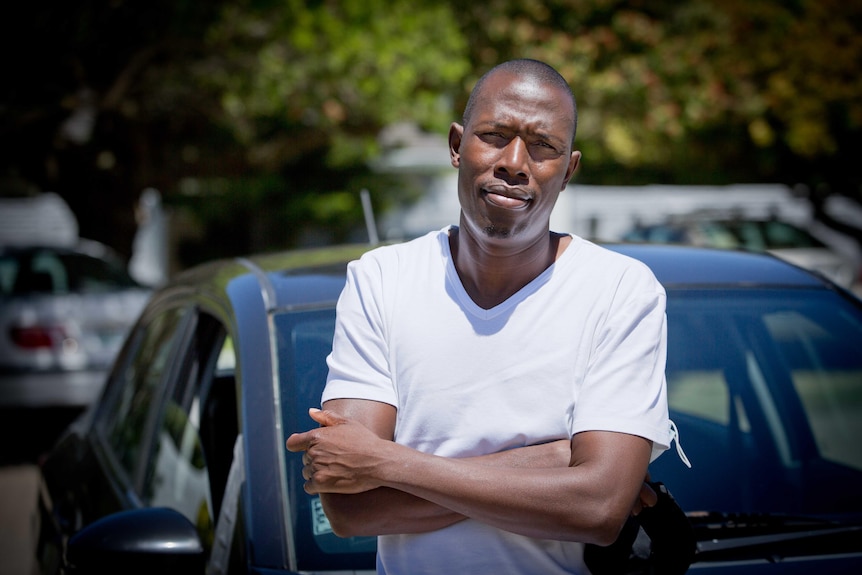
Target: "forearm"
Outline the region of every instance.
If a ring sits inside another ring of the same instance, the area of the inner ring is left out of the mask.
[[[379,476],[385,485],[403,491],[484,523],[509,531],[533,537],[607,544],[613,541],[636,500],[649,458],[648,441],[632,438],[645,443],[632,462],[620,463],[617,471],[604,464],[587,463],[570,467],[512,468],[503,474],[493,467],[473,461],[436,457],[395,446],[400,452],[387,457],[387,463],[379,469]]]
[[[341,536],[373,536],[377,535],[430,532],[451,525],[464,519],[464,515],[422,498],[399,490],[384,487],[352,495],[334,494],[322,494],[323,506],[335,533]],[[530,467],[567,467],[571,453],[568,439],[555,442],[507,450],[502,452],[463,459],[491,467],[525,468]]]
[[[405,492],[385,487],[375,489],[357,494],[345,494],[323,493],[321,498],[325,512],[335,533],[341,537],[417,533],[429,532],[443,528],[463,520],[466,517],[437,504]]]
[[[483,458],[457,459],[426,454],[383,438],[383,434],[329,411],[310,410],[310,415],[323,427],[290,436],[286,444],[291,451],[305,451],[303,473],[307,493],[359,494],[386,487],[409,494],[443,508],[424,507],[428,522],[454,520],[445,510],[513,532],[535,537],[610,544],[635,505],[648,465],[652,445],[648,440],[628,434],[596,431],[579,433],[572,439],[568,467],[559,466],[560,444],[535,446]],[[409,498],[400,500],[406,507],[398,512],[386,508],[386,501],[378,500],[369,506],[382,514],[393,513],[394,521],[378,516],[374,525],[395,530],[399,521],[410,512],[410,505],[421,505]],[[333,517],[351,519],[350,512],[341,513],[334,507],[342,503],[333,497],[329,502]]]
[[[554,467],[563,468],[568,467],[571,457],[571,447],[568,438],[547,443],[511,449],[485,455],[463,458],[462,461],[468,461],[494,467],[521,468],[541,468]]]

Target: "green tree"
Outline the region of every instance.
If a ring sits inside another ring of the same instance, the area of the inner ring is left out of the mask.
[[[218,203],[242,207],[250,222],[258,222],[262,229],[280,230],[280,236],[265,231],[243,249],[295,243],[304,231],[326,229],[325,241],[344,241],[361,220],[360,188],[371,188],[378,207],[385,207],[388,198],[403,194],[397,183],[367,172],[366,164],[380,152],[376,137],[383,127],[398,121],[412,121],[427,129],[440,130],[451,118],[454,89],[468,70],[466,45],[448,8],[437,4],[378,0],[363,2],[306,2],[290,0],[283,2],[236,2],[226,6],[207,36],[208,58],[199,62],[194,71],[200,85],[219,95],[223,112],[216,120],[242,149],[234,177],[221,183]],[[212,181],[201,184],[213,188]]]
[[[151,185],[161,190],[169,203],[193,215],[201,237],[186,246],[184,264],[208,258],[311,241],[315,230],[327,230],[318,241],[344,241],[362,220],[358,190],[371,188],[378,209],[408,192],[402,184],[369,171],[368,160],[380,152],[376,135],[391,122],[412,121],[441,135],[463,105],[477,76],[499,62],[516,56],[547,60],[571,80],[581,111],[578,145],[586,155],[577,180],[592,183],[714,183],[772,181],[807,185],[817,206],[825,193],[841,193],[859,199],[861,182],[854,155],[862,140],[862,4],[840,0],[535,0],[490,0],[480,3],[411,1],[261,0],[171,1],[87,0],[70,4],[15,4],[2,21],[4,83],[0,87],[0,158],[3,173],[17,175],[65,197],[79,217],[82,233],[128,253],[134,228],[133,207],[140,190]]]
[[[156,186],[173,206],[188,207],[201,232],[200,242],[188,246],[186,265],[200,259],[290,245],[312,224],[331,230],[331,240],[344,240],[361,217],[358,190],[367,186],[384,199],[395,185],[370,173],[365,162],[375,153],[375,134],[394,119],[415,121],[426,127],[438,127],[451,117],[451,93],[467,70],[466,47],[448,8],[425,2],[327,2],[226,0],[206,2],[88,0],[80,3],[45,6],[33,3],[13,6],[3,24],[5,82],[0,90],[0,125],[2,174],[27,179],[40,189],[60,192],[78,216],[82,235],[104,241],[128,255],[134,230],[134,203],[144,187]]]
[[[858,198],[860,180],[850,155],[859,147],[862,124],[862,6],[858,2],[799,0],[794,2],[730,0],[643,1],[631,0],[550,0],[528,3],[515,0],[497,0],[465,8],[461,26],[470,41],[471,58],[477,73],[502,60],[517,56],[536,57],[555,65],[570,79],[582,110],[579,143],[585,153],[582,181],[614,183],[661,181],[667,183],[700,183],[762,180],[815,185],[824,184]]]

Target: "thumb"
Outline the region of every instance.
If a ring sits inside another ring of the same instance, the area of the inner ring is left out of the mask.
[[[309,408],[309,416],[316,422],[325,427],[337,425],[346,423],[348,420],[342,416],[332,411],[326,410],[322,410],[315,408]]]

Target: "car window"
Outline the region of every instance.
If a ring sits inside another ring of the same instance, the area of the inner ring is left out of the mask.
[[[740,238],[735,235],[728,227],[720,222],[715,222],[705,221],[693,227],[692,235],[697,237],[692,237],[692,242],[696,245],[700,245],[726,249],[735,249],[740,247]]]
[[[685,509],[736,512],[797,512],[811,514],[862,512],[862,498],[852,486],[862,481],[862,446],[857,439],[862,435],[862,357],[856,348],[862,339],[862,313],[858,307],[828,290],[668,290],[668,353],[667,364],[668,400],[671,416],[680,430],[680,439],[693,467],[689,471],[673,458],[663,456],[651,466],[653,476],[666,482]]]
[[[149,321],[139,326],[132,338],[133,346],[126,354],[111,377],[106,403],[98,421],[99,430],[115,460],[126,473],[132,486],[138,484],[139,466],[146,445],[147,430],[151,428],[155,414],[153,409],[165,384],[164,380],[170,356],[177,346],[181,331],[184,310],[177,308],[156,316]]]
[[[7,254],[0,254],[0,296],[6,296],[12,293],[19,266],[17,259]]]
[[[733,233],[738,240],[739,244],[747,250],[759,252],[764,251],[769,248],[768,241],[764,236],[765,229],[761,222],[740,220],[727,223],[727,227],[731,233]]]
[[[111,259],[102,259],[85,254],[47,249],[39,249],[30,251],[12,252],[0,255],[0,295],[38,293],[61,294],[74,293],[100,293],[135,287],[140,287],[121,264]]]
[[[794,387],[802,403],[814,436],[820,456],[828,460],[862,470],[862,448],[851,438],[862,438],[862,361],[858,347],[862,339],[862,328],[858,318],[824,309],[817,315],[806,315],[794,310],[781,311],[765,315],[764,319],[792,379]]]
[[[122,265],[112,260],[104,260],[82,254],[64,254],[61,259],[69,279],[68,289],[76,293],[98,293],[126,288],[139,287],[138,283],[133,279]]]
[[[762,223],[762,228],[765,239],[766,249],[799,248],[826,248],[825,244],[805,230],[796,227],[780,221],[767,221]]]
[[[0,259],[0,284],[4,295],[19,295],[33,293],[67,293],[69,289],[69,280],[67,272],[58,254],[51,250],[40,250],[36,251],[14,252],[3,255]]]
[[[278,314],[275,318],[278,343],[278,374],[284,436],[282,445],[289,434],[297,430],[310,429],[318,425],[307,415],[309,407],[319,407],[328,370],[325,359],[331,351],[335,322],[335,309],[326,309]],[[297,563],[300,570],[375,568],[376,537],[339,538],[334,534],[322,509],[319,496],[309,496],[303,489],[301,454],[286,452],[286,472]]]
[[[180,368],[175,372],[176,381],[166,399],[159,418],[156,423],[153,442],[142,487],[142,499],[147,506],[173,508],[185,515],[196,527],[206,548],[212,544],[216,519],[233,454],[233,445],[238,432],[236,389],[233,371],[218,363],[220,356],[224,361],[223,349],[232,347],[224,328],[209,315],[199,315],[193,333],[177,358]]]

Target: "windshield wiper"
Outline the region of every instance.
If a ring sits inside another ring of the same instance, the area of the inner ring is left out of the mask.
[[[817,517],[754,513],[695,513],[687,514],[695,531],[697,542],[696,562],[709,561],[750,559],[764,559],[775,562],[791,556],[831,554],[835,553],[862,552],[862,525],[855,523],[849,524]]]

